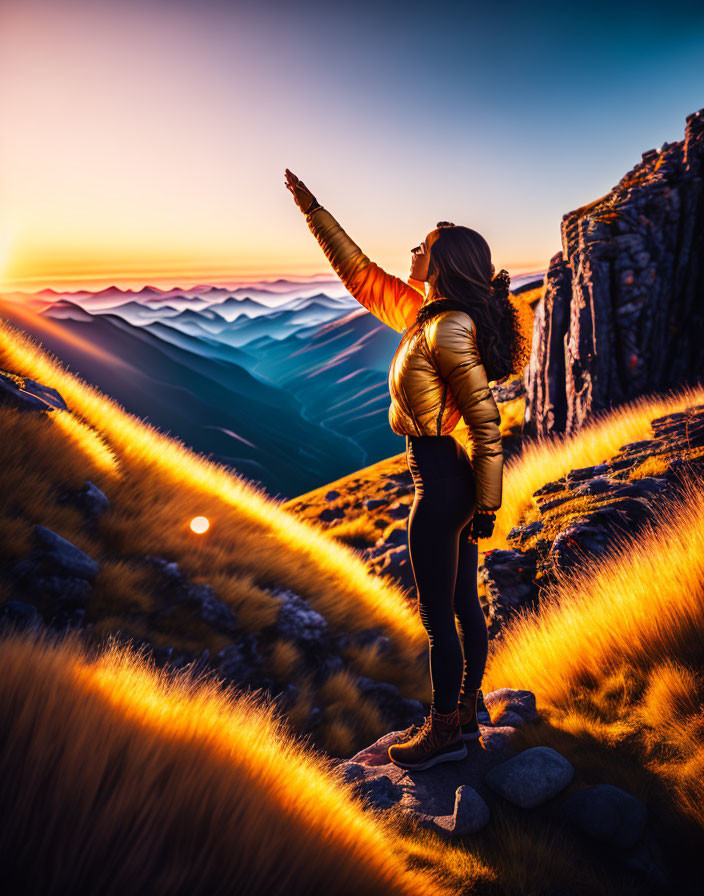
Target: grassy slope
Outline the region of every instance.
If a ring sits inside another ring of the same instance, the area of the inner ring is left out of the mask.
[[[334,879],[336,893],[405,896],[442,896],[443,892],[422,869],[413,870],[408,856],[415,848],[375,814],[365,814],[348,787],[340,781],[326,759],[293,738],[272,713],[248,695],[236,697],[207,682],[196,683],[184,674],[171,680],[127,651],[111,648],[95,658],[72,639],[56,644],[19,637],[5,639],[0,656],[0,802],[3,822],[0,849],[7,892],[46,896],[62,893],[186,893],[190,896],[240,893],[285,896],[326,892]]]
[[[380,625],[392,641],[392,653],[383,656],[371,648],[350,647],[346,655],[354,671],[396,684],[404,696],[429,700],[426,664],[427,640],[422,624],[397,587],[370,574],[358,554],[287,512],[261,488],[136,418],[69,371],[22,332],[0,320],[0,366],[58,389],[72,412],[31,415],[0,408],[0,492],[5,499],[0,518],[0,561],[15,561],[30,551],[33,524],[45,525],[71,541],[102,564],[87,613],[99,636],[116,631],[183,649],[218,650],[227,643],[192,617],[176,618],[173,628],[155,632],[149,615],[152,609],[148,576],[133,559],[152,554],[174,559],[191,579],[211,583],[218,597],[235,609],[244,628],[254,631],[274,621],[276,605],[267,588],[281,584],[299,593],[324,615],[334,631],[351,631]],[[305,719],[314,698],[323,704],[324,720],[318,735],[321,744],[340,753],[355,751],[386,730],[376,707],[360,695],[346,670],[328,680],[322,692],[315,692],[293,644],[281,640],[270,659],[276,673],[300,686],[299,699],[288,714],[294,726]],[[112,506],[95,528],[87,531],[79,511],[56,502],[56,486],[79,487],[89,478],[108,496]],[[196,536],[188,526],[195,515],[206,515],[212,524],[205,536]]]
[[[573,787],[604,781],[619,784],[645,799],[657,826],[671,829],[673,856],[683,858],[683,849],[701,837],[704,826],[702,776],[704,625],[704,501],[701,483],[694,483],[684,506],[663,506],[661,524],[629,546],[624,540],[611,557],[585,567],[582,576],[561,582],[535,615],[517,619],[491,652],[484,687],[527,687],[535,691],[544,720],[519,732],[519,745],[551,744],[570,758],[578,769]],[[177,465],[199,510],[177,503],[182,517],[203,511],[203,500],[220,508],[225,487],[231,516],[236,494],[244,504],[245,487],[231,475],[135,421],[59,369],[16,335],[3,331],[0,364],[57,387],[83,418],[77,429],[61,430],[65,443],[82,448],[78,460],[61,468],[66,476],[84,479],[90,471],[113,499],[118,484],[138,509],[139,489],[159,516],[157,484],[174,483],[168,468]],[[486,831],[464,844],[450,846],[391,817],[393,843],[413,865],[435,867],[453,892],[492,892],[494,879],[505,893],[537,892],[544,885],[570,885],[570,892],[638,892],[590,857],[574,881],[577,860],[585,858],[582,845],[544,825],[538,812],[526,826],[526,814],[507,808]],[[600,462],[625,443],[650,436],[649,419],[704,401],[702,391],[685,390],[672,396],[641,401],[601,417],[575,437],[534,445],[508,464],[499,526],[491,546],[504,546],[502,535],[535,506],[530,496],[537,487],[571,469]],[[183,703],[177,711],[148,681],[149,672],[139,668],[131,673],[146,694],[139,711],[159,720],[191,721],[195,739],[208,735],[209,713],[200,716]],[[331,543],[330,571],[344,576],[343,558],[355,572],[356,558],[321,531],[293,521],[294,531]],[[185,567],[200,553],[183,531],[162,535]],[[31,722],[40,686],[16,698],[18,685],[2,691],[16,714],[23,705]],[[157,539],[149,515],[138,532],[111,522],[127,541],[144,553],[142,538]],[[265,498],[259,495],[258,513],[247,507],[242,511],[241,536],[246,537],[245,524],[263,527]],[[17,663],[24,675],[2,673],[3,683],[26,680],[31,649],[23,645]],[[99,692],[105,700],[131,691],[107,674],[108,687]],[[347,621],[359,611],[360,588],[352,593],[358,603],[338,609],[338,618]],[[124,710],[112,703],[111,723],[117,731],[124,724]],[[239,724],[228,727],[233,743],[247,735],[251,726]],[[37,739],[31,761],[42,764],[46,743]],[[44,488],[43,478],[29,476],[25,494]],[[193,786],[205,804],[216,797],[196,780]],[[262,757],[284,777],[286,768],[274,754]],[[39,652],[31,657],[45,680],[51,680]],[[350,582],[344,594],[327,594],[330,603],[350,601]],[[298,559],[297,580],[306,579],[302,561],[311,556],[303,548]],[[47,468],[60,472],[47,441]],[[338,827],[332,822],[321,836],[326,845]],[[404,602],[391,588],[375,596]],[[326,793],[333,779],[323,772],[319,785]],[[388,856],[399,854],[390,841],[380,841]],[[129,489],[127,472],[139,477],[138,489]],[[43,434],[57,432],[56,417]],[[297,556],[289,540],[287,560]],[[163,730],[170,744],[173,738],[167,725]],[[169,500],[169,490],[163,489],[160,500]],[[90,551],[99,545],[78,543]],[[68,729],[60,724],[53,737]],[[190,771],[178,779],[189,783]]]

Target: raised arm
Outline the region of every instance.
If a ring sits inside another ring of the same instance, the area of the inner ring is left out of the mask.
[[[440,374],[447,383],[472,436],[472,459],[477,487],[477,511],[497,511],[502,504],[503,450],[499,426],[501,418],[487,379],[486,372],[477,349],[475,324],[467,313],[460,311],[447,311],[430,319],[426,331],[429,346]]]
[[[301,181],[287,169],[287,186],[293,194],[298,206],[304,212],[309,228],[318,241],[333,268],[351,295],[380,320],[398,332],[402,332],[413,323],[424,298],[423,285],[419,280],[407,282],[386,272],[366,256],[357,244],[353,242],[333,216],[319,204]]]

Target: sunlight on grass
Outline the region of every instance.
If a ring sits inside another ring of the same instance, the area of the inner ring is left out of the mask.
[[[138,892],[170,869],[182,892],[203,894],[220,890],[224,878],[233,892],[288,894],[319,892],[334,879],[337,892],[428,896],[446,892],[424,873],[410,869],[400,840],[379,814],[361,812],[357,799],[325,757],[291,736],[272,709],[249,694],[225,692],[206,681],[166,676],[135,654],[110,645],[91,657],[73,637],[61,643],[10,635],[0,654],[0,719],[6,735],[0,760],[3,777],[20,775],[21,786],[6,791],[4,808],[14,818],[8,835],[20,855],[29,835],[33,850],[23,892],[38,893],[50,874],[53,891],[79,892],[82,878],[97,893],[101,879],[110,880],[109,892]]]
[[[481,544],[484,550],[506,547],[506,536],[531,506],[538,507],[532,494],[545,483],[556,480],[571,470],[594,465],[604,461],[617,452],[622,445],[632,442],[652,438],[651,419],[681,411],[693,405],[704,403],[704,387],[685,386],[669,395],[655,398],[644,396],[628,404],[595,415],[592,420],[572,436],[557,436],[526,444],[520,456],[509,459],[505,464],[502,505],[496,516],[494,536]]]
[[[663,499],[654,507],[655,519],[632,540],[622,536],[615,539],[611,556],[582,561],[578,575],[558,574],[556,584],[543,593],[539,612],[518,614],[506,625],[504,641],[492,646],[485,676],[484,691],[503,686],[532,689],[552,725],[577,736],[588,736],[614,745],[634,736],[644,753],[642,762],[675,789],[681,810],[704,828],[704,785],[701,774],[704,758],[702,747],[704,686],[701,670],[704,659],[704,489],[694,473],[685,479],[682,501]],[[674,754],[666,761],[660,753],[668,743]]]
[[[420,620],[393,585],[370,574],[360,556],[283,509],[278,502],[269,497],[264,488],[238,475],[235,471],[210,461],[192,451],[182,442],[161,432],[125,411],[121,406],[66,370],[31,338],[5,321],[0,320],[0,364],[11,371],[18,371],[58,390],[74,413],[82,418],[82,422],[95,430],[125,468],[156,469],[163,483],[172,489],[193,489],[237,510],[240,523],[256,535],[257,530],[277,545],[278,549],[267,553],[272,578],[290,582],[293,588],[302,575],[311,599],[333,618],[342,614],[341,622],[350,619],[352,606],[357,618],[360,604],[365,606],[369,623],[381,624],[395,631],[399,639],[420,651],[427,637]],[[337,580],[340,593],[329,587],[330,575]]]

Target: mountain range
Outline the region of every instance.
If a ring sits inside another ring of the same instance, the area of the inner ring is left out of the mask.
[[[288,499],[404,449],[404,440],[388,427],[388,365],[398,344],[398,334],[367,312],[336,280],[293,281],[282,278],[274,281],[253,281],[230,288],[210,285],[164,290],[149,285],[135,291],[112,286],[100,291],[17,293],[3,295],[0,315],[44,344],[61,362],[151,424],[178,437],[198,451],[230,466],[277,497]],[[514,290],[542,281],[543,271],[514,278]]]

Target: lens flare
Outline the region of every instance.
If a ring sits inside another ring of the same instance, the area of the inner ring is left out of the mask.
[[[202,534],[208,530],[210,526],[209,520],[203,516],[197,516],[191,520],[190,527],[193,532],[197,534]]]

